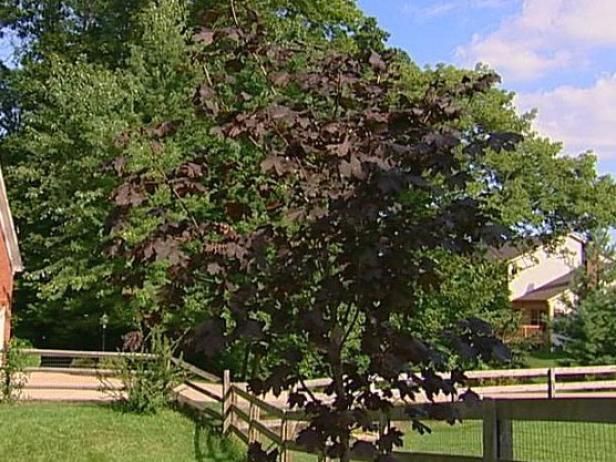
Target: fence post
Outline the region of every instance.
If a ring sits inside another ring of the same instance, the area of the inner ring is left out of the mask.
[[[483,462],[498,462],[498,428],[496,408],[496,402],[492,399],[485,399],[482,401],[483,407]]]
[[[389,426],[389,419],[388,415],[385,414],[385,412],[381,411],[379,415],[379,419],[378,430],[379,438],[381,438],[388,432]]]
[[[292,458],[291,453],[288,448],[288,443],[291,438],[290,432],[289,421],[287,418],[287,412],[283,410],[283,414],[281,426],[281,435],[282,443],[281,462],[292,462]]]
[[[224,370],[223,377],[222,403],[223,427],[223,434],[227,435],[229,431],[231,423],[230,405],[231,403],[231,389],[230,370]]]
[[[554,368],[550,368],[549,370],[548,368],[548,399],[552,399],[556,397],[556,371]]]
[[[510,420],[501,420],[497,418],[498,446],[498,454],[499,460],[505,460],[510,461],[514,460],[513,441],[513,422]]]
[[[501,460],[513,460],[513,426],[511,420],[499,419],[498,412],[498,401],[491,399],[483,399],[483,458],[484,462],[497,462]]]
[[[258,432],[254,425],[254,422],[258,422],[260,418],[260,408],[251,401],[249,409],[249,420],[250,418],[248,434],[249,443],[253,443],[257,440]]]
[[[235,391],[235,385],[231,384],[230,389],[230,425],[238,428],[239,419],[236,414],[234,409],[238,406],[238,395]]]

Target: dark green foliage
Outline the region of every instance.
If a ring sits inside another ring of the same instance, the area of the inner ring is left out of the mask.
[[[557,325],[560,332],[568,338],[565,344],[564,350],[569,357],[581,364],[599,365],[612,364],[616,361],[616,348],[613,343],[616,335],[616,291],[612,288],[604,288],[590,293],[580,302],[574,314],[568,319],[560,321],[564,326]]]
[[[565,354],[578,364],[613,364],[616,360],[616,347],[613,340],[616,333],[616,290],[614,286],[616,266],[616,255],[609,231],[605,230],[597,230],[590,234],[590,239],[586,249],[586,267],[578,274],[575,290],[575,300],[571,307],[571,314],[556,320],[554,327],[557,333],[565,337],[564,350]]]
[[[160,9],[151,1],[108,1],[20,2],[5,0],[0,11],[0,22],[19,36],[29,38],[20,56],[20,68],[2,74],[3,121],[9,129],[0,149],[28,271],[20,282],[17,297],[17,331],[42,346],[100,349],[98,318],[105,312],[110,314],[109,345],[119,345],[120,336],[142,320],[141,308],[125,304],[129,289],[106,282],[114,267],[102,254],[109,204],[106,200],[115,182],[113,171],[100,168],[117,156],[116,136],[125,128],[140,125],[141,121],[184,119],[184,129],[177,136],[183,139],[174,147],[171,162],[195,149],[209,130],[209,123],[196,127],[186,122],[186,104],[193,94],[195,75],[201,78],[204,68],[191,62],[186,25],[198,21],[204,2],[193,2],[187,12],[180,1]],[[361,30],[361,39],[377,42],[380,34],[370,20],[365,26],[363,17],[352,3],[340,0],[334,3],[260,1],[257,6],[280,35],[299,38],[309,43],[329,41],[335,31],[340,48],[353,48],[355,42],[340,31]],[[207,293],[192,293],[190,305],[173,325],[184,327],[191,324],[207,302]],[[229,3],[218,3],[221,14],[231,16]],[[209,214],[207,204],[196,204],[197,213]],[[141,290],[143,307],[153,305],[146,293]],[[20,125],[12,114],[26,114],[25,125]],[[141,153],[137,165],[153,167]],[[221,159],[233,151],[220,145]],[[245,72],[247,83],[253,75]]]
[[[482,255],[477,255],[466,257],[440,251],[434,255],[442,282],[437,289],[422,294],[418,303],[418,314],[409,327],[409,330],[422,332],[434,339],[442,332],[443,326],[450,326],[462,317],[475,316],[490,321],[502,337],[506,337],[511,329],[509,325],[512,315],[507,284],[506,263],[489,259]],[[446,305],[450,309],[443,309]]]
[[[27,377],[24,372],[26,367],[37,366],[39,365],[32,362],[37,360],[22,353],[22,349],[31,346],[28,342],[15,338],[13,338],[5,351],[0,352],[0,403],[13,403],[20,398],[23,389],[27,383]]]

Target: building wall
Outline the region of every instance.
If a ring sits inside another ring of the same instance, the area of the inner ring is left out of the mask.
[[[572,310],[572,306],[575,306],[577,302],[575,294],[572,290],[566,290],[560,295],[550,300],[549,302],[551,309],[552,314],[555,316],[565,315],[570,314]]]
[[[512,299],[516,299],[568,273],[584,264],[584,258],[583,243],[571,237],[567,237],[553,250],[548,250],[542,247],[517,258],[511,261],[509,270],[511,277],[509,285]]]
[[[11,315],[11,306],[13,286],[13,275],[8,253],[5,243],[5,238],[0,230],[0,310],[3,311],[4,316],[0,317],[0,323],[5,325],[0,325],[3,335],[0,336],[0,340],[8,341],[10,337]],[[5,345],[0,345],[3,349]]]

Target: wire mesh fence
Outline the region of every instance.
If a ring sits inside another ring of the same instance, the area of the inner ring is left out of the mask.
[[[514,439],[514,462],[616,462],[616,424],[584,423],[577,422],[517,421],[513,423]],[[430,434],[420,435],[408,429],[405,433],[405,444],[401,451],[414,453],[481,457],[483,453],[482,436],[482,423],[478,421],[468,421],[452,426],[438,422],[429,422],[433,430]],[[293,460],[300,462],[317,461],[316,456],[297,453]]]
[[[513,438],[514,460],[521,462],[577,462],[581,461],[604,462],[616,462],[616,424],[602,423],[568,422],[538,421],[513,421]]]
[[[434,421],[427,421],[423,422],[432,430],[428,433],[421,434],[411,429],[409,425],[396,424],[405,434],[403,451],[451,455],[468,456],[482,456],[483,452],[483,436],[482,421],[476,420],[466,420],[452,425],[444,422]]]

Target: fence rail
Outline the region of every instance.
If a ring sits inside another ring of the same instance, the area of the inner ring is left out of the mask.
[[[601,377],[616,373],[616,367],[611,366],[583,367],[502,371],[474,371],[466,374],[472,380],[517,379],[529,379],[544,378],[546,383],[508,386],[478,387],[483,391],[516,393],[531,391],[545,393],[543,398],[484,399],[474,403],[426,403],[413,405],[424,412],[419,414],[430,416],[445,414],[437,408],[442,407],[453,408],[462,421],[480,421],[482,455],[439,454],[416,452],[395,452],[395,458],[401,462],[515,462],[514,443],[516,439],[514,422],[542,422],[553,423],[570,422],[604,424],[616,424],[616,398],[557,398],[556,390],[567,391],[616,389],[616,380],[611,380],[589,382],[579,381],[569,381],[581,377]],[[295,443],[298,429],[307,422],[308,417],[304,411],[294,411],[274,406],[263,399],[247,392],[243,383],[231,383],[226,372],[224,384],[226,391],[223,402],[225,434],[234,434],[247,444],[256,441],[261,437],[278,446],[281,452],[283,462],[292,462],[292,451],[312,453]],[[408,421],[407,406],[400,406],[392,409],[385,419],[385,426],[392,422]],[[329,385],[329,379],[318,379],[306,382],[309,387],[316,389]],[[374,422],[383,425],[383,414],[372,413],[371,418]],[[315,454],[322,461],[328,460],[323,455]],[[370,460],[354,456],[353,460]],[[244,406],[240,405],[239,400],[244,400]]]
[[[616,424],[616,398],[571,398],[553,399],[543,398],[539,399],[486,399],[475,403],[433,404],[421,404],[416,407],[434,411],[425,415],[439,415],[438,406],[453,407],[462,421],[477,420],[482,422],[482,455],[477,456],[412,452],[395,452],[395,458],[401,462],[411,461],[418,462],[491,462],[514,461],[514,447],[515,435],[513,422],[578,422],[604,424]],[[328,460],[321,454],[315,454],[295,443],[296,431],[299,422],[304,422],[307,417],[301,413],[291,412],[274,407],[261,399],[248,393],[236,384],[229,384],[225,407],[227,411],[224,416],[225,434],[234,434],[247,444],[258,440],[260,435],[280,448],[283,462],[290,462],[292,458],[291,450],[316,455],[323,461]],[[393,422],[408,421],[407,408],[396,407],[386,417],[386,426]],[[371,417],[375,423],[383,423],[382,414],[374,413]],[[238,396],[246,401],[249,407],[248,411],[238,403]],[[357,461],[370,459],[354,457]],[[263,418],[261,412],[267,413],[267,417]]]
[[[545,391],[546,396],[562,391],[571,391],[616,390],[616,380],[602,380],[609,376],[616,376],[616,365],[603,366],[567,367],[474,371],[465,372],[470,384],[475,388],[497,393],[501,390],[507,393],[520,393]],[[124,357],[150,359],[155,357],[151,354],[135,353],[40,349],[31,348],[20,350],[26,355],[32,358],[34,362],[27,367],[28,372],[53,372],[90,373],[107,369],[114,370],[113,360]],[[173,358],[174,363],[198,379],[213,383],[222,383],[221,378],[178,358]],[[312,379],[305,382],[309,389],[320,389],[330,384],[331,378]],[[518,383],[498,384],[489,384],[490,381],[504,381]],[[448,378],[449,374],[440,374],[444,378]],[[541,383],[537,383],[537,379],[543,379]]]
[[[466,373],[476,392],[496,395],[496,399],[484,399],[476,403],[456,403],[452,405],[464,421],[476,422],[481,433],[481,454],[470,455],[438,454],[419,452],[396,452],[395,457],[402,462],[499,462],[515,460],[516,422],[582,422],[592,424],[616,424],[616,392],[613,398],[571,398],[562,396],[581,391],[597,391],[616,390],[616,366],[543,368],[521,370],[471,371]],[[283,402],[256,396],[249,392],[245,383],[232,382],[228,370],[220,378],[180,359],[175,359],[174,363],[186,372],[186,377],[177,395],[178,400],[221,421],[224,433],[234,435],[247,444],[260,440],[266,440],[280,449],[283,462],[292,462],[294,451],[311,453],[294,442],[299,431],[307,425],[308,417],[305,412],[288,410]],[[75,374],[100,374],[104,370],[113,376],[113,359],[125,356],[152,359],[152,355],[80,351],[28,349],[22,352],[36,359],[28,369],[30,373],[66,372],[69,377]],[[42,388],[60,393],[72,391],[96,392],[97,385],[59,382],[43,386],[31,383],[29,389],[35,391]],[[380,424],[382,429],[390,422],[408,421],[407,409],[403,406],[394,408],[387,416],[375,413],[370,417]],[[442,415],[438,407],[451,405],[423,403],[414,406],[424,407],[427,415]],[[330,379],[318,379],[305,382],[314,391],[330,384]],[[486,382],[505,380],[515,385],[492,385],[486,386]],[[540,395],[539,399],[530,399],[514,395],[530,393]],[[507,393],[516,399],[498,399],[499,393]],[[325,456],[316,454],[320,461],[326,461]]]
[[[76,358],[97,359],[110,358],[127,357],[127,356],[136,358],[149,359],[155,358],[155,355],[151,354],[138,353],[116,352],[85,351],[79,350],[65,350],[43,349],[26,348],[19,351],[26,355],[38,355],[51,358]]]

